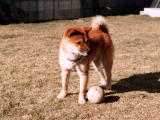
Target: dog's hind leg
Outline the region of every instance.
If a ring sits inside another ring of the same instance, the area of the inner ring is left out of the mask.
[[[101,65],[101,61],[102,63],[101,57],[97,57],[97,59],[93,60],[92,65],[95,70],[98,74],[100,78],[101,82],[101,86],[104,87],[106,87],[106,82],[105,77],[102,66]]]
[[[102,59],[104,67],[105,72],[107,76],[107,83],[106,88],[109,90],[111,90],[111,86],[112,76],[112,72],[113,60],[114,52],[114,48],[108,48],[103,54],[103,59]]]

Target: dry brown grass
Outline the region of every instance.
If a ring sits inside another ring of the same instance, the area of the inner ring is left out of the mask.
[[[103,120],[148,120],[160,120],[160,49],[160,19],[143,16],[130,15],[128,16],[123,16],[107,17],[108,24],[112,38],[116,48],[115,58],[113,72],[113,90],[107,93],[104,102],[100,104],[91,104],[87,102],[85,105],[79,105],[77,99],[78,101],[79,82],[77,74],[73,73],[70,80],[69,89],[69,95],[63,100],[59,101],[55,98],[60,91],[61,84],[60,81],[60,69],[58,61],[58,48],[61,37],[65,29],[71,26],[77,25],[82,26],[89,25],[91,19],[87,18],[75,20],[57,21],[35,24],[11,24],[13,25],[0,26],[0,120],[48,120],[61,119],[65,120],[78,119]],[[99,78],[91,67],[90,74],[90,78],[88,88],[94,85],[99,85]]]

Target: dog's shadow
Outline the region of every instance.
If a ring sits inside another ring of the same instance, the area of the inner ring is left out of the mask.
[[[116,92],[117,93],[123,93],[133,91],[145,91],[151,93],[159,93],[160,91],[160,72],[156,72],[154,73],[138,74],[132,76],[124,79],[119,80],[118,82],[112,85],[112,90]]]
[[[118,82],[112,85],[112,89],[113,91],[109,93],[106,93],[105,98],[103,102],[106,103],[111,103],[116,102],[121,98],[118,96],[114,96],[114,94],[118,93],[122,93],[134,91],[145,91],[151,93],[160,93],[160,72],[156,72],[154,73],[138,74],[134,75],[124,79],[119,80]]]

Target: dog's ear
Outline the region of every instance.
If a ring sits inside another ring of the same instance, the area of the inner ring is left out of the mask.
[[[84,27],[86,33],[88,34],[89,30],[90,32],[92,28],[90,27]]]
[[[79,31],[74,28],[70,28],[65,32],[65,36],[70,37],[77,35],[85,35],[83,33]]]
[[[74,30],[70,33],[70,37],[74,36],[75,35],[85,35],[79,31],[75,30]]]
[[[93,28],[89,27],[84,27],[86,34],[87,38],[89,38],[88,34],[91,30]]]

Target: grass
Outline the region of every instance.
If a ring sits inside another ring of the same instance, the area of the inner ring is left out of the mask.
[[[0,103],[0,120],[61,120],[59,119],[68,120],[74,119],[105,120],[147,120],[159,120],[160,118],[159,114],[160,106],[160,66],[159,62],[160,56],[160,28],[160,18],[151,18],[147,16],[130,15],[126,16],[112,16],[106,17],[112,38],[116,48],[114,65],[113,70],[113,90],[107,92],[103,103],[99,104],[92,104],[88,102],[84,105],[78,105],[79,78],[74,71],[71,77],[69,87],[69,94],[65,99],[60,101],[55,98],[60,91],[61,85],[60,69],[58,59],[58,47],[63,33],[68,27],[76,25],[81,26],[90,25],[91,18],[84,18],[73,20],[61,20],[42,23],[26,24],[13,24],[4,26],[0,26]],[[97,76],[91,66],[88,88],[92,86],[100,84],[98,76]]]

